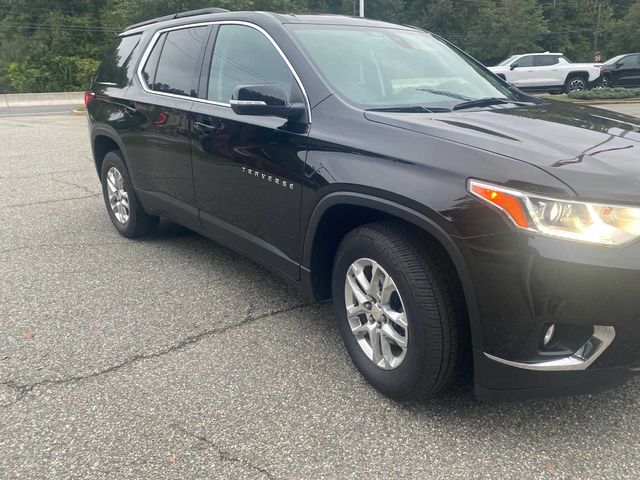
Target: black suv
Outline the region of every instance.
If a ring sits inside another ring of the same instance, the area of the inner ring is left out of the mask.
[[[603,74],[602,79],[603,86],[608,87],[640,87],[640,53],[619,55],[610,59],[604,63],[601,69]]]
[[[142,236],[164,216],[234,249],[274,269],[315,300],[333,298],[339,330],[356,367],[375,388],[395,399],[411,399],[443,390],[458,374],[473,370],[477,395],[487,399],[590,391],[621,383],[640,368],[640,120],[602,110],[539,99],[516,90],[444,39],[420,29],[354,18],[208,10],[174,15],[130,27],[117,37],[86,97],[95,164],[102,183],[107,211],[117,231],[127,237]]]

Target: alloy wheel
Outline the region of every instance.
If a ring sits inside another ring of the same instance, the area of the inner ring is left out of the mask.
[[[373,259],[361,258],[351,264],[346,274],[345,285],[345,304],[350,328],[364,354],[378,367],[385,370],[394,369],[401,365],[406,355],[408,343],[408,322],[402,299],[393,278]]]
[[[582,90],[586,88],[586,85],[584,80],[580,78],[576,78],[572,80],[571,80],[569,84],[569,91],[573,91]]]
[[[127,223],[130,217],[130,210],[129,197],[124,185],[124,180],[122,175],[116,167],[111,167],[108,171],[106,176],[107,182],[107,190],[110,206],[115,217],[120,223],[125,224]]]

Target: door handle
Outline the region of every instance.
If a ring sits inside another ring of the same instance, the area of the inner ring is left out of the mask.
[[[212,124],[209,124],[201,122],[195,122],[194,125],[195,129],[201,131],[201,132],[210,133],[217,130],[221,128],[221,122],[217,121]]]

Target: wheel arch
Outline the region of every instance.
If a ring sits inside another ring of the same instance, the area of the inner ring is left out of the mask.
[[[460,282],[467,309],[473,345],[478,349],[482,340],[475,291],[464,257],[450,235],[437,222],[425,215],[399,203],[367,194],[352,192],[333,192],[322,198],[315,207],[309,221],[304,240],[302,255],[303,277],[304,289],[309,295],[317,300],[331,298],[331,274],[333,259],[339,243],[346,233],[356,227],[370,222],[391,219],[399,219],[415,226],[421,232],[435,241],[447,255]],[[357,218],[352,214],[358,212]]]
[[[590,75],[588,71],[584,70],[578,70],[574,71],[570,71],[565,78],[565,85],[571,77],[582,77],[587,81],[585,82],[589,82]]]
[[[100,127],[96,127],[93,132],[92,139],[92,149],[94,162],[98,176],[100,176],[102,163],[107,153],[114,150],[120,150],[124,159],[126,165],[127,162],[125,149],[123,144],[116,134],[111,129]]]

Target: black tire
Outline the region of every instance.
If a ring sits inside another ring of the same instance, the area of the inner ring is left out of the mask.
[[[403,401],[417,399],[443,391],[457,377],[458,369],[462,363],[465,332],[466,310],[462,299],[458,280],[442,248],[427,239],[411,226],[400,222],[391,221],[369,224],[358,228],[347,234],[341,242],[335,257],[332,278],[333,302],[340,332],[346,348],[358,370],[371,385],[386,396]],[[407,318],[408,345],[404,359],[396,368],[389,370],[381,369],[366,355],[353,334],[347,318],[345,295],[345,278],[352,263],[361,258],[369,258],[378,263],[393,279],[398,289]]]
[[[107,153],[104,158],[101,169],[101,179],[103,196],[108,214],[115,229],[122,235],[129,238],[141,237],[148,234],[155,229],[159,221],[159,217],[146,214],[136,196],[127,167],[120,151],[116,150]],[[129,215],[125,223],[119,220],[111,207],[109,198],[107,182],[107,175],[111,168],[115,168],[121,174],[129,203]]]
[[[570,75],[567,79],[565,83],[565,93],[569,93],[573,91],[586,90],[588,86],[587,81],[583,76],[579,75]]]

